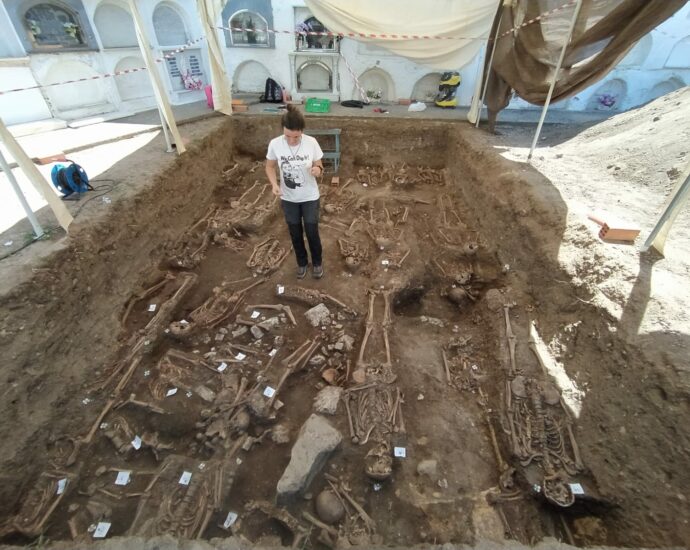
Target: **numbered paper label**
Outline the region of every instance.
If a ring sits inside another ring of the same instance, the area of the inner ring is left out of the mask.
[[[99,522],[97,525],[93,535],[94,538],[105,538],[111,526],[111,522]]]

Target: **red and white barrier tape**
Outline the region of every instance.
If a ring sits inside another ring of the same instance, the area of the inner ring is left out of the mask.
[[[563,5],[559,6],[541,14],[536,17],[529,20],[516,27],[514,27],[503,33],[497,37],[499,39],[509,35],[515,31],[535,23],[541,20],[545,19],[554,14],[560,11],[576,4],[578,0],[571,0]]]
[[[397,39],[404,40],[415,39],[430,40],[428,39],[453,40],[467,39],[474,40],[492,40],[491,38],[479,37],[466,37],[422,35],[375,34],[334,32],[296,31],[268,29],[255,29],[219,26],[218,29],[243,32],[248,31],[259,33],[276,33],[310,36],[324,36],[344,38]],[[6,90],[0,90],[0,96],[12,93],[100,79],[124,75],[147,70],[146,66],[140,68],[128,69],[106,74],[54,83]],[[513,28],[501,34],[497,38],[502,38],[521,28],[531,25],[575,4],[578,0],[571,0],[565,4],[548,11]],[[170,58],[206,38],[201,37],[187,43],[186,45],[155,60],[157,64]],[[347,60],[343,57],[346,65],[355,82],[359,92],[365,102],[369,102]]]
[[[47,84],[7,90],[0,90],[0,96],[16,92],[38,89],[45,88],[67,84],[89,81],[129,74],[147,70],[147,67],[141,67],[139,68],[127,69],[110,73],[100,74],[90,77],[82,78]],[[201,37],[189,42],[184,46],[168,53],[161,57],[153,59],[157,64],[171,58],[204,39],[206,37]]]
[[[352,68],[345,57],[344,57],[340,51],[340,56],[343,60],[345,64],[347,69],[350,74],[361,97],[363,102],[367,104],[371,103],[365,91],[361,85],[354,72]]]
[[[218,29],[241,32],[248,31],[256,33],[275,34],[289,34],[307,36],[323,36],[345,38],[359,38],[382,39],[458,39],[458,37],[446,36],[418,35],[377,34],[355,33],[351,32],[315,31],[307,31],[267,29],[260,29],[241,27],[233,27],[217,26]]]
[[[426,35],[388,34],[374,34],[347,32],[343,32],[325,31],[321,32],[313,31],[281,30],[273,29],[261,29],[241,27],[232,27],[218,26],[217,28],[222,30],[243,32],[247,31],[259,34],[287,34],[307,36],[323,36],[345,38],[391,39],[400,40],[490,40],[492,38],[482,37],[473,37]],[[501,34],[498,38],[505,36],[517,30],[547,18],[558,12],[571,6],[577,3],[577,0],[571,0],[564,4],[552,9]]]

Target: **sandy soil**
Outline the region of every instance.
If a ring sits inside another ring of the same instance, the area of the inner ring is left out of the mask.
[[[585,297],[604,307],[621,321],[629,339],[644,338],[655,331],[677,336],[675,346],[655,346],[664,349],[672,363],[682,365],[690,352],[682,337],[690,334],[690,294],[681,291],[687,282],[690,271],[688,256],[690,249],[690,205],[686,204],[680,213],[667,242],[662,260],[656,254],[640,255],[639,249],[656,222],[667,197],[687,169],[690,155],[690,88],[683,88],[634,111],[621,114],[587,129],[569,127],[547,126],[532,164],[553,183],[567,203],[569,228],[560,257],[577,284],[580,280],[590,295]],[[589,213],[606,214],[638,225],[642,231],[635,246],[602,243],[596,236],[599,226],[586,218]],[[513,126],[495,141],[497,147],[505,146],[505,158],[524,162],[531,138],[530,128]],[[686,384],[690,381],[686,375],[681,383]]]
[[[328,277],[321,281],[305,280],[303,287],[328,293],[359,313],[355,317],[331,302],[332,317],[324,329],[307,326],[304,301],[289,301],[298,323],[281,322],[258,339],[240,331],[250,313],[245,305],[278,302],[277,285],[292,283],[292,258],[254,278],[248,263],[255,248],[272,236],[278,240],[271,253],[290,250],[279,210],[262,190],[261,160],[267,140],[279,130],[263,120],[240,116],[222,124],[132,198],[117,203],[105,219],[84,227],[26,283],[3,297],[2,354],[2,472],[0,519],[6,542],[27,543],[42,533],[50,539],[91,540],[87,527],[100,520],[112,521],[110,536],[169,533],[210,538],[229,535],[220,525],[230,510],[240,514],[233,534],[253,542],[291,544],[304,527],[312,546],[319,547],[319,529],[310,529],[303,512],[315,513],[313,499],[329,482],[319,474],[304,497],[284,506],[301,525],[288,527],[280,511],[251,511],[253,501],[273,502],[298,429],[310,414],[314,396],[328,381],[350,389],[366,444],[353,443],[343,402],[330,420],[346,438],[324,470],[342,480],[375,523],[369,530],[352,507],[336,531],[342,544],[471,543],[483,539],[535,542],[549,536],[580,545],[680,545],[688,538],[687,478],[683,460],[688,448],[686,376],[672,346],[685,344],[685,335],[656,328],[642,336],[631,333],[632,315],[618,320],[608,301],[596,302],[595,287],[603,280],[598,265],[612,247],[598,243],[591,229],[575,221],[566,181],[498,156],[495,146],[517,155],[527,134],[510,128],[497,138],[456,123],[420,122],[411,135],[405,121],[319,119],[319,126],[344,128],[341,185],[352,179],[343,192],[324,184],[322,229]],[[287,357],[307,339],[323,339],[313,354],[323,356],[279,385]],[[565,374],[551,380],[528,345],[532,320]],[[241,306],[217,322],[205,321],[217,311],[208,300],[261,280],[268,280],[246,291]],[[227,409],[247,415],[248,423],[223,435],[208,431],[210,418]],[[378,485],[364,473],[368,453],[384,446],[382,461],[393,469]],[[558,399],[556,387],[567,382],[583,394],[576,415]],[[248,404],[268,386],[279,388],[280,409]],[[607,277],[621,277],[643,301],[640,288],[620,258]],[[175,468],[193,469],[196,479],[188,490],[173,489]],[[364,256],[346,263],[338,239],[348,239]],[[131,486],[114,486],[112,468],[133,470]],[[334,347],[343,332],[354,338],[353,349],[342,352]],[[247,356],[218,373],[221,356],[231,358],[244,349]],[[134,452],[127,443],[134,434],[146,434],[143,452]],[[134,404],[110,408],[131,395],[160,411]],[[183,319],[196,325],[190,337],[175,323]],[[272,436],[279,424],[289,433],[287,444]],[[70,480],[62,499],[53,490],[63,477]],[[247,437],[264,437],[248,451],[239,449]],[[394,446],[406,447],[406,459],[390,457]],[[147,163],[147,151],[139,151],[128,162]],[[169,367],[163,360],[171,350],[182,352]],[[384,297],[392,300],[391,320],[386,322]],[[256,199],[247,219],[236,214]],[[589,129],[603,139],[611,133],[600,127]],[[141,294],[159,280],[163,283],[143,298]],[[563,132],[549,139],[568,144]],[[571,484],[582,486],[584,494],[575,496]],[[511,430],[522,430],[517,447]],[[374,318],[366,317],[373,296]]]

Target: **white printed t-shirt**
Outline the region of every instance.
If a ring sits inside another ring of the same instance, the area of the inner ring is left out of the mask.
[[[299,145],[293,147],[288,145],[286,137],[280,136],[272,139],[269,145],[266,159],[277,161],[280,172],[280,186],[283,200],[296,203],[311,201],[319,199],[320,195],[316,179],[311,173],[311,169],[314,162],[322,159],[323,153],[316,139],[303,133]]]

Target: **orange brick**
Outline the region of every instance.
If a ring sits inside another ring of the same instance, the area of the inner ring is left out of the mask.
[[[232,111],[235,112],[247,112],[249,108],[249,106],[247,105],[232,105]]]

